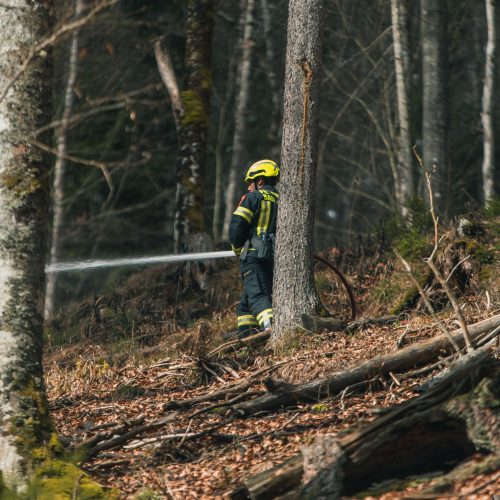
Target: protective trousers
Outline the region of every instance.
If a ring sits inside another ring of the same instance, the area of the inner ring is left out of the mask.
[[[240,338],[250,335],[256,331],[263,330],[271,326],[273,317],[272,304],[273,264],[272,260],[257,259],[250,250],[245,259],[240,262],[240,271],[243,283],[244,289],[237,307],[238,325],[238,332]]]

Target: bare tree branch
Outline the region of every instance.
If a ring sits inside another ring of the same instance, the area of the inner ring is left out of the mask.
[[[39,42],[33,47],[32,47],[24,61],[7,84],[0,94],[0,102],[3,101],[11,87],[26,70],[31,62],[37,55],[44,56],[45,49],[52,45],[60,38],[66,34],[76,29],[79,29],[93,20],[98,13],[107,8],[112,6],[118,2],[118,0],[105,0],[92,9],[88,14],[74,21],[65,24],[60,27],[50,35]]]

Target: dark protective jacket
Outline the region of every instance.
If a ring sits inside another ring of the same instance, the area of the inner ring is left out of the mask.
[[[262,237],[264,235],[270,235],[275,233],[279,195],[275,186],[269,185],[265,185],[261,188],[249,193],[242,197],[238,206],[234,212],[230,223],[229,232],[229,237],[232,248],[236,255],[240,255],[245,244],[249,240],[254,236]],[[248,250],[251,252],[255,250],[251,245]]]
[[[238,331],[241,339],[256,330],[264,330],[272,325],[273,314],[272,303],[273,268],[272,251],[270,255],[262,250],[267,247],[262,242],[272,243],[275,231],[279,196],[274,186],[266,185],[261,189],[248,193],[242,198],[231,219],[229,231],[230,241],[235,254],[240,256],[240,272],[244,288],[237,309]]]

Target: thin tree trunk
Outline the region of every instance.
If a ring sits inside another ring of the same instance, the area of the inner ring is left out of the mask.
[[[447,118],[448,110],[446,86],[446,68],[447,64],[446,49],[446,0],[421,0],[421,34],[422,56],[423,94],[423,157],[424,167],[430,172],[436,169],[433,178],[433,191],[439,213],[443,214],[447,206],[447,191],[449,187],[446,182],[448,165],[447,138]]]
[[[314,285],[312,242],[314,223],[314,204],[317,157],[320,88],[322,64],[322,27],[325,14],[325,0],[291,0],[289,6],[284,104],[284,115],[282,149],[282,174],[280,184],[280,203],[278,211],[273,302],[275,324],[273,328],[272,339],[275,346],[286,343],[302,325],[303,314],[316,315],[321,307]]]
[[[273,44],[272,35],[272,27],[271,25],[272,15],[269,8],[269,0],[260,0],[260,7],[264,30],[264,35],[266,56],[265,61],[266,74],[268,78],[272,104],[270,126],[268,136],[270,147],[270,157],[276,161],[278,161],[280,150],[280,136],[281,106],[280,91],[278,77],[275,70],[276,60],[276,55]]]
[[[485,204],[493,198],[494,194],[495,149],[493,120],[494,108],[495,68],[496,38],[495,0],[485,0],[487,33],[485,72],[482,101],[482,112],[481,116],[484,136],[483,145],[483,160],[482,165],[483,187],[483,195]]]
[[[186,248],[186,235],[205,232],[203,195],[204,191],[204,176],[209,115],[209,104],[212,84],[211,73],[211,52],[214,11],[214,0],[189,0],[185,27],[186,37],[186,79],[183,92],[181,94],[183,111],[180,117],[178,139],[177,176],[176,209],[174,224],[174,252],[179,253]]]
[[[406,203],[413,194],[414,187],[413,178],[413,161],[412,146],[410,136],[409,101],[409,51],[408,28],[408,11],[407,0],[391,0],[391,7],[394,47],[394,57],[396,80],[397,103],[399,124],[399,133],[398,164],[396,183],[396,198],[400,214],[405,216],[407,212]]]
[[[69,52],[68,65],[68,75],[64,97],[64,107],[61,119],[61,124],[57,138],[57,155],[54,168],[54,174],[52,192],[53,218],[50,257],[50,265],[58,262],[60,258],[61,232],[63,221],[64,181],[66,166],[67,136],[69,120],[73,112],[74,96],[73,90],[76,80],[78,68],[79,31],[77,28],[72,35]],[[48,273],[46,280],[45,305],[44,316],[46,320],[51,317],[54,311],[56,286],[58,273]],[[75,18],[79,17],[83,10],[84,6],[84,0],[76,0],[75,5]]]
[[[239,71],[238,94],[235,109],[235,123],[233,141],[231,165],[226,189],[225,204],[225,213],[222,234],[222,239],[227,241],[229,234],[229,225],[235,206],[237,189],[237,185],[242,181],[244,173],[244,163],[248,117],[250,110],[249,106],[250,102],[250,89],[252,62],[254,50],[254,32],[256,0],[247,0],[244,16],[243,28],[241,64]]]
[[[32,62],[23,74],[17,78],[0,104],[0,473],[4,483],[11,489],[24,492],[34,466],[32,455],[33,449],[49,440],[51,429],[42,371],[42,311],[44,284],[44,270],[47,235],[49,158],[25,140],[33,131],[51,120],[51,56],[45,51]],[[50,20],[49,4],[18,0],[14,7],[0,6],[0,92],[14,75],[27,50],[48,32]]]
[[[232,127],[232,120],[228,120],[228,114],[233,113],[232,100],[235,90],[235,81],[239,65],[237,62],[240,56],[240,51],[237,46],[232,52],[229,64],[227,83],[224,100],[220,108],[217,138],[215,148],[215,160],[216,164],[215,179],[214,198],[213,221],[212,225],[214,242],[219,244],[222,237],[224,210],[224,191],[223,187],[224,173],[224,160],[223,149],[226,147],[225,140],[229,128]],[[240,21],[236,26],[234,35],[231,36],[231,41],[240,40],[243,20],[240,15]],[[240,1],[240,11],[243,11],[244,1]]]

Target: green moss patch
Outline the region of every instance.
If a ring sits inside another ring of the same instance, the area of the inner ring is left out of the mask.
[[[101,499],[115,499],[119,497],[116,491],[106,489],[91,479],[77,467],[71,463],[60,460],[47,460],[36,471],[35,477],[29,488],[28,497],[40,500],[64,500],[74,498],[79,498],[80,500]]]

